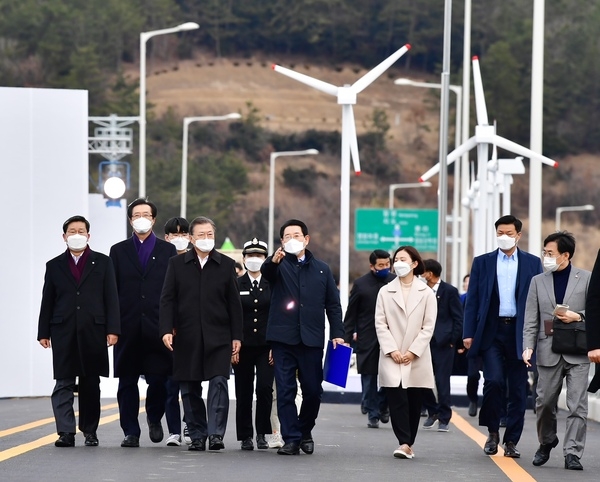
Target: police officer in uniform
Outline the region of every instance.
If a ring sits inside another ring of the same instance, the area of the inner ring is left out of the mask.
[[[257,449],[265,449],[269,447],[264,434],[271,434],[270,418],[272,402],[272,390],[274,375],[270,347],[266,340],[266,329],[269,312],[271,292],[267,281],[261,275],[260,268],[268,254],[266,243],[255,238],[245,243],[242,251],[246,273],[238,278],[238,282],[243,310],[243,326],[244,342],[239,354],[232,356],[232,362],[235,376],[236,406],[236,424],[237,438],[241,443],[241,450],[254,450],[253,437],[252,408],[254,381],[256,372],[256,409],[255,420]]]

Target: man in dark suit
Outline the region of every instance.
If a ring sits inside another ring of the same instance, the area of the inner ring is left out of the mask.
[[[322,362],[325,337],[325,312],[330,324],[330,334],[334,348],[338,343],[343,344],[344,329],[338,290],[329,266],[316,258],[306,248],[310,239],[307,226],[302,221],[293,219],[286,222],[280,229],[281,247],[262,265],[261,272],[270,284],[272,292],[271,305],[267,330],[267,339],[271,344],[274,361],[278,412],[281,424],[281,431],[285,444],[277,452],[281,455],[298,455],[300,449],[308,455],[314,452],[314,441],[311,433],[318,415],[322,392],[323,371]],[[299,415],[295,402],[297,392],[296,373],[300,383],[303,399]]]
[[[594,266],[591,273],[586,301],[586,338],[588,350],[588,358],[594,365],[595,374],[588,388],[588,392],[595,393],[600,389],[600,251],[599,249]]]
[[[541,259],[517,248],[517,243],[521,236],[522,222],[512,215],[506,215],[497,220],[495,224],[499,249],[475,258],[472,266],[464,317],[463,342],[469,357],[481,356],[483,363],[484,380],[483,398],[479,416],[479,426],[487,426],[489,434],[483,450],[489,456],[498,452],[500,415],[502,409],[504,384],[508,382],[508,396],[507,423],[503,439],[505,456],[517,458],[521,455],[516,447],[523,430],[527,391],[527,369],[521,358],[523,351],[523,334],[525,307],[531,278],[542,272]]]
[[[170,260],[160,301],[160,335],[165,347],[173,352],[173,377],[180,382],[185,419],[192,442],[187,449],[194,451],[205,451],[207,437],[210,450],[224,450],[223,438],[226,430],[229,404],[228,383],[232,358],[239,353],[243,336],[243,318],[234,260],[214,250],[216,228],[212,220],[205,217],[197,217],[190,224],[190,235],[195,248]],[[209,381],[206,407],[202,397],[202,383],[205,379]]]
[[[172,372],[172,356],[160,340],[158,327],[159,301],[169,259],[177,253],[174,245],[156,237],[152,230],[157,214],[157,206],[145,199],[137,199],[128,206],[127,215],[134,232],[132,237],[113,245],[109,253],[115,268],[121,315],[122,333],[119,345],[115,348],[115,376],[119,377],[117,397],[119,406],[120,424],[125,436],[121,447],[139,447],[140,425],[138,420],[140,399],[138,385],[139,377],[143,375],[148,386],[145,405],[150,438],[153,443],[160,443],[164,436],[161,420],[165,412],[167,376]]]
[[[67,245],[67,251],[47,263],[39,319],[37,339],[44,348],[52,348],[54,376],[56,383],[51,398],[59,438],[54,445],[58,447],[71,447],[75,445],[76,422],[73,408],[75,385],[78,376],[79,428],[84,433],[86,446],[98,446],[98,440],[96,432],[100,417],[100,376],[109,376],[109,364],[107,347],[116,344],[120,331],[119,305],[113,265],[106,255],[92,251],[87,244],[89,239],[89,223],[83,216],[72,216],[63,225],[63,238]]]
[[[270,419],[273,400],[273,386],[274,374],[270,346],[266,340],[266,334],[270,303],[271,291],[268,282],[262,277],[260,269],[268,254],[266,243],[254,238],[244,244],[242,252],[246,273],[237,279],[243,310],[243,345],[239,354],[232,359],[235,376],[236,408],[236,426],[237,438],[241,443],[241,450],[253,450],[253,434],[252,407],[254,391],[256,394],[256,440],[258,449],[269,449],[265,435],[272,432]]]
[[[390,272],[390,254],[386,251],[377,249],[369,255],[369,272],[354,281],[350,294],[348,306],[344,320],[345,334],[345,341],[349,344],[355,339],[356,345],[357,369],[361,376],[362,396],[367,414],[369,428],[379,428],[379,421],[386,423],[390,420],[384,388],[378,389],[378,382],[379,344],[376,332],[374,319],[377,296],[381,287],[387,284],[397,276]]]
[[[463,322],[463,310],[458,290],[453,286],[441,280],[442,267],[440,263],[433,259],[424,259],[425,271],[422,277],[436,295],[438,309],[434,333],[430,343],[437,394],[437,402],[432,389],[426,390],[423,399],[423,404],[428,412],[428,417],[422,428],[431,429],[438,422],[438,432],[447,432],[449,429],[448,425],[452,416],[451,401],[451,391],[450,382],[454,358],[455,347],[462,334]]]

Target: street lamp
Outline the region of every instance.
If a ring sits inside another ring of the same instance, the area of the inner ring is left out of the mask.
[[[409,188],[429,187],[432,185],[431,182],[421,182],[419,183],[414,183],[392,184],[389,185],[389,204],[388,202],[389,209],[393,209],[394,205],[394,192],[396,189]]]
[[[240,119],[241,115],[238,113],[230,113],[230,114],[219,116],[207,116],[185,117],[183,123],[182,161],[181,190],[181,196],[180,217],[186,218],[187,204],[187,184],[188,162],[188,130],[190,124],[194,122],[202,122],[227,120],[236,119]]]
[[[452,278],[451,285],[458,286],[459,280],[459,271],[458,267],[459,255],[459,243],[455,242],[459,239],[458,233],[459,229],[458,223],[461,206],[460,186],[461,166],[456,163],[454,174],[453,209],[452,218]],[[455,150],[461,143],[462,102],[462,87],[455,85],[449,85],[449,89],[456,94],[456,109],[455,132]],[[404,78],[394,80],[394,85],[401,85],[425,88],[442,89],[442,84],[437,83],[419,82]],[[445,216],[447,213],[439,213],[440,216]],[[442,245],[439,249],[446,249]],[[461,241],[466,244],[466,239]],[[463,175],[467,172],[463,171]]]
[[[139,158],[139,198],[146,198],[146,43],[149,38],[156,36],[190,30],[198,29],[199,25],[194,22],[187,22],[175,27],[171,28],[140,33],[140,65],[139,108],[139,128],[140,135]]]
[[[274,200],[275,178],[275,161],[277,157],[294,156],[315,155],[319,153],[319,151],[315,149],[306,149],[308,150],[292,151],[286,151],[272,152],[270,155],[270,171],[269,194],[269,204],[268,227],[268,248],[270,253],[273,253],[274,245]]]
[[[561,223],[560,218],[562,213],[568,211],[590,211],[595,209],[594,205],[586,204],[587,205],[573,206],[568,206],[560,207],[556,208],[555,227],[556,231],[560,231],[560,225]]]

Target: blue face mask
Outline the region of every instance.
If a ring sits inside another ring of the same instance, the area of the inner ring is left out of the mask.
[[[385,278],[389,275],[390,271],[390,268],[383,268],[385,269],[378,270],[374,270],[374,276],[378,277],[379,278]]]

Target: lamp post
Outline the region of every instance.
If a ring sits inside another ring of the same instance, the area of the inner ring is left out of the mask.
[[[412,183],[390,184],[389,187],[389,204],[388,202],[389,209],[393,209],[394,205],[394,192],[396,189],[409,188],[429,187],[432,185],[431,182],[421,182],[419,183]]]
[[[139,198],[145,198],[146,194],[146,43],[151,37],[183,31],[198,29],[199,25],[194,22],[187,22],[175,27],[164,29],[140,33],[140,64],[139,97],[139,121],[140,135],[139,158]]]
[[[315,155],[319,153],[319,151],[315,149],[306,149],[308,150],[292,151],[286,151],[272,152],[270,155],[270,172],[269,187],[269,203],[268,226],[268,248],[270,253],[273,253],[274,247],[274,200],[275,178],[275,161],[277,157],[290,156],[296,156]]]
[[[556,208],[555,227],[556,231],[560,231],[561,217],[561,213],[568,211],[590,211],[595,209],[594,205],[586,204],[587,205],[573,206],[568,206],[560,207]]]
[[[458,287],[459,279],[459,244],[456,240],[461,239],[461,242],[466,243],[466,239],[462,239],[459,235],[459,228],[458,223],[461,206],[460,200],[461,196],[460,188],[461,186],[461,166],[457,163],[455,167],[454,174],[453,206],[452,221],[452,279],[451,284]],[[461,144],[462,102],[462,87],[455,85],[449,85],[449,89],[456,94],[455,144],[455,149]],[[438,83],[419,82],[404,78],[394,80],[394,85],[403,85],[424,88],[442,89],[442,84]],[[446,213],[439,213],[440,216],[444,216],[445,223]],[[439,249],[445,249],[444,246]],[[463,221],[461,216],[461,223]]]
[[[202,122],[227,120],[236,119],[240,119],[241,115],[238,113],[230,113],[230,114],[219,116],[207,116],[185,117],[183,124],[182,160],[181,191],[181,198],[180,215],[182,218],[186,218],[187,210],[187,184],[188,162],[188,135],[189,125],[194,122]]]

